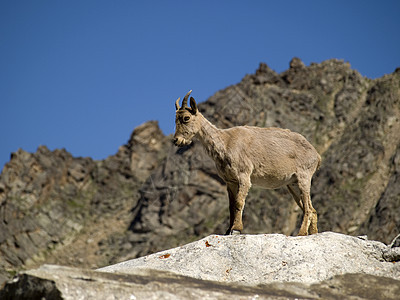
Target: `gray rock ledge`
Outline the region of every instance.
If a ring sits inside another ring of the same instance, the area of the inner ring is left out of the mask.
[[[383,253],[387,250],[387,246],[381,242],[366,240],[342,234],[330,232],[326,232],[303,237],[294,237],[277,234],[243,235],[225,236],[212,235],[195,242],[179,247],[98,269],[103,272],[134,273],[141,268],[169,271],[174,273],[199,279],[221,282],[231,282],[249,285],[267,284],[274,282],[287,282],[316,283],[333,277],[337,275],[357,273],[388,277],[400,280],[400,263],[388,262],[383,258]]]
[[[339,275],[325,281],[313,284],[297,283],[272,283],[264,285],[252,286],[195,279],[190,277],[182,276],[171,272],[146,269],[138,269],[132,270],[131,274],[124,274],[110,273],[51,265],[44,265],[38,269],[26,271],[21,273],[7,284],[0,292],[0,300],[19,299],[39,300],[46,299],[57,300],[96,299],[127,299],[131,300],[182,299],[315,299],[376,299],[397,300],[400,293],[400,281],[390,278],[364,274],[351,274]]]

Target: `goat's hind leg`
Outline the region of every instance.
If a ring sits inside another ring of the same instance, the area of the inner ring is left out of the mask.
[[[317,212],[312,205],[311,198],[310,200],[310,207],[312,212],[311,223],[309,229],[309,234],[314,234],[318,233],[317,220],[318,220],[317,213]]]
[[[298,206],[302,207],[303,205],[303,210],[304,214],[303,219],[300,230],[298,235],[303,235],[314,234],[318,232],[317,223],[317,211],[313,208],[310,196],[311,180],[312,179],[308,176],[303,177],[299,176],[297,184],[299,189],[301,193],[300,198],[301,205]]]
[[[310,194],[311,182],[311,178],[309,179],[310,183],[309,184],[307,196],[305,200],[307,200],[308,205],[307,205],[309,212],[310,223],[308,229],[308,233],[310,234],[314,234],[318,233],[318,229],[317,224],[318,221],[317,212],[313,206],[312,203]]]
[[[306,212],[304,208],[302,194],[302,192],[298,185],[297,181],[296,183],[295,183],[288,185],[287,186],[288,190],[292,196],[296,203],[301,209],[303,213],[303,224],[306,217]],[[303,229],[304,227],[302,223],[302,227],[299,232],[298,235],[307,235],[308,231],[309,230],[306,231]]]
[[[300,191],[297,184],[291,184],[287,185],[288,190],[292,196],[296,203],[301,209],[304,213],[304,208],[302,202],[301,203]]]

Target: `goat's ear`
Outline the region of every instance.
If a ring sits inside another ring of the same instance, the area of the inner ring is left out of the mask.
[[[190,113],[194,114],[198,113],[196,112],[198,111],[196,102],[194,98],[192,96],[190,99],[190,105],[192,112]]]

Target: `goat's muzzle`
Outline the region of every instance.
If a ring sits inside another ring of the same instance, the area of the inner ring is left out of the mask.
[[[173,140],[173,142],[176,146],[181,147],[188,145],[192,142],[185,139],[182,137],[175,137]]]

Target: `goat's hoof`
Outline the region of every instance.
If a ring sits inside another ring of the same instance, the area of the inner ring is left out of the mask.
[[[237,230],[228,229],[226,233],[224,234],[227,235],[240,235],[241,233],[241,231]]]

